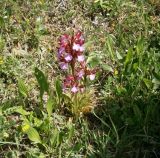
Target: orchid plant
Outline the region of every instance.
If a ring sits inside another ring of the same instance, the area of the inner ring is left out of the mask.
[[[77,31],[74,36],[70,36],[66,34],[65,34],[60,37],[59,46],[57,55],[59,63],[60,68],[67,73],[64,74],[66,74],[63,82],[63,91],[65,94],[69,92],[74,100],[73,102],[80,102],[77,97],[79,94],[79,96],[86,93],[91,94],[87,92],[87,81],[88,79],[92,81],[93,80],[95,79],[96,71],[96,69],[89,69],[87,66],[87,62],[86,62],[84,53],[85,49],[85,41],[83,35],[81,31]],[[77,104],[75,105],[79,107]]]
[[[85,48],[84,43],[84,38],[81,31],[78,31],[74,36],[70,36],[66,34],[60,37],[60,46],[58,50],[58,57],[60,68],[65,71],[68,71],[67,75],[64,80],[63,87],[64,92],[67,90],[71,90],[72,93],[83,92],[86,86],[85,84],[85,82],[88,76],[90,80],[94,80],[96,71],[95,69],[91,70],[88,69],[87,66],[85,59],[84,52]]]

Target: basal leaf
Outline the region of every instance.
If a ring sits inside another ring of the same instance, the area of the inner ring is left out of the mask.
[[[55,83],[56,92],[59,99],[61,98],[62,92],[62,88],[61,83],[59,79],[57,79]]]
[[[50,96],[47,102],[47,105],[46,106],[49,117],[51,116],[55,103],[55,100],[51,97]]]
[[[106,64],[104,64],[103,63],[102,68],[107,71],[114,72],[113,68],[110,66]]]
[[[22,108],[22,106],[18,107],[17,107],[15,111],[16,112],[22,115],[29,115],[31,113],[29,112],[28,112]]]
[[[41,143],[41,139],[39,135],[39,134],[36,129],[32,127],[28,124],[24,124],[22,127],[22,131],[27,134],[29,139],[34,142],[39,143]]]
[[[152,87],[152,81],[148,79],[144,78],[143,77],[143,81],[148,89]]]
[[[23,97],[27,97],[28,93],[28,90],[26,86],[22,80],[19,80],[18,83],[18,88],[20,95],[25,96]]]
[[[49,91],[49,85],[47,79],[42,71],[40,70],[36,67],[35,70],[35,75],[37,80],[40,87],[40,96],[42,97],[45,91],[46,92],[48,93]]]
[[[132,49],[129,49],[126,56],[125,61],[124,63],[125,67],[131,62],[133,56]]]

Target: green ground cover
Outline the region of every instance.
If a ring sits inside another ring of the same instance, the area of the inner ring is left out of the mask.
[[[48,158],[139,158],[156,158],[160,157],[160,87],[160,0],[69,0],[57,1],[59,0],[0,0],[0,158]],[[59,37],[65,33],[72,34],[76,30],[81,30],[85,38],[85,54],[89,67],[97,69],[96,78],[88,84],[89,90],[85,93],[81,94],[76,97],[69,96],[64,94],[61,87],[65,73],[60,69],[57,57],[57,53],[59,41]],[[80,105],[84,107],[83,111],[79,109]],[[80,101],[75,103],[78,97]]]

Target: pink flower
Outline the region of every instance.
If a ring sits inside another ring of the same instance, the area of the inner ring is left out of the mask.
[[[60,64],[60,68],[63,70],[67,70],[68,68],[68,63],[62,62]]]
[[[77,59],[79,62],[83,62],[85,60],[84,55],[79,55],[77,58]]]
[[[89,76],[90,80],[94,80],[95,78],[95,74],[90,74]]]
[[[65,59],[67,62],[70,62],[72,59],[73,58],[72,55],[68,54],[66,54]]]
[[[73,46],[73,48],[71,49],[82,52],[85,50],[84,45],[82,45],[74,43]]]
[[[83,44],[81,47],[80,45],[79,51],[82,52],[86,49],[85,48]]]
[[[75,86],[74,85],[71,89],[71,92],[76,93],[78,92],[78,88]]]
[[[68,35],[64,34],[65,35],[61,36],[60,41],[60,45],[64,47],[67,45],[68,45],[70,37]]]
[[[77,43],[81,45],[84,44],[84,38],[81,31],[78,31],[74,37],[75,44],[76,43]]]
[[[77,75],[78,75],[79,78],[82,78],[84,75],[85,74],[83,70],[80,70]]]
[[[73,46],[73,50],[79,51],[80,47],[80,45],[79,44],[75,44],[74,42]]]
[[[58,59],[60,59],[60,58],[65,51],[65,48],[64,47],[60,47],[58,51],[58,55],[57,53]]]

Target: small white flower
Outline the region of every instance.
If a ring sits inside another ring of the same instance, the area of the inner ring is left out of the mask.
[[[82,47],[81,45],[79,51],[82,52],[86,49],[85,48],[82,44]]]
[[[65,59],[67,62],[71,61],[73,57],[69,54],[68,53],[65,57]]]
[[[68,63],[61,62],[60,64],[60,68],[63,70],[69,69],[68,68]]]
[[[78,72],[78,77],[81,78],[83,77],[85,73],[84,72],[83,70],[82,70]]]
[[[74,42],[73,46],[73,50],[74,50],[78,51],[83,52],[85,49],[84,45],[80,46],[79,44],[75,44]]]
[[[80,49],[80,45],[79,44],[75,44],[74,42],[73,46],[73,50],[79,51],[78,50]]]
[[[78,88],[75,86],[73,86],[71,90],[71,92],[75,93],[78,92]]]
[[[80,62],[83,62],[85,60],[84,55],[79,55],[81,56],[78,56],[77,60]]]
[[[94,80],[95,78],[95,74],[90,74],[92,75],[89,75],[90,80]]]

